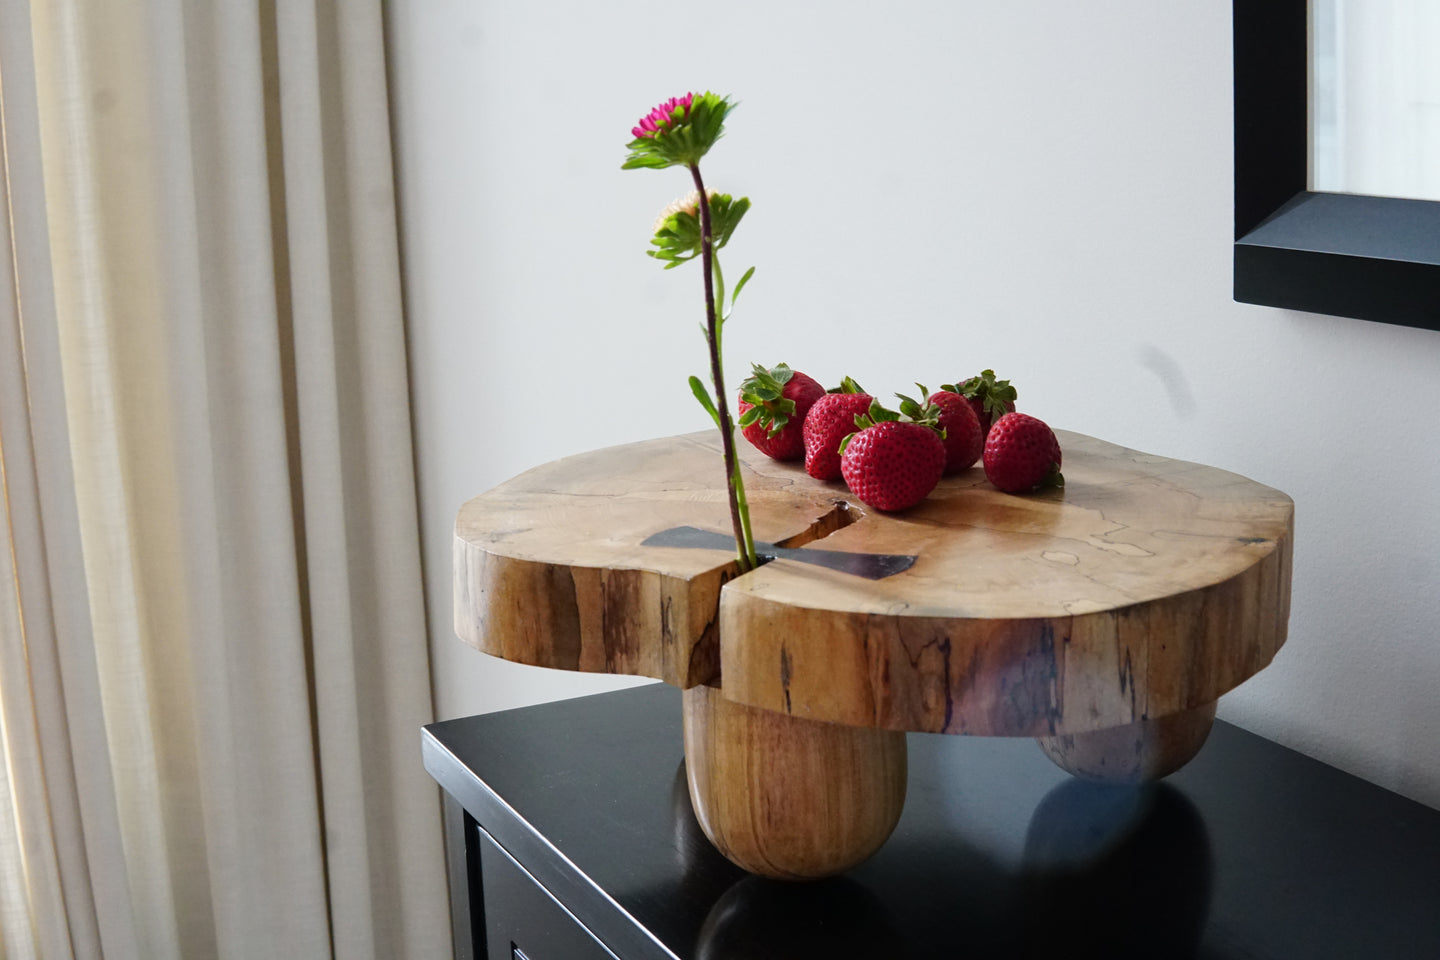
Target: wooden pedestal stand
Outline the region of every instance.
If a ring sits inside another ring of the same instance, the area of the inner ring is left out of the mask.
[[[1218,698],[1268,664],[1286,637],[1294,505],[1283,493],[1223,470],[1139,453],[1078,434],[1059,432],[1067,481],[1064,489],[1017,497],[993,490],[978,467],[943,482],[923,504],[896,515],[861,506],[841,484],[814,482],[798,467],[742,451],[755,536],[778,558],[737,578],[717,437],[710,433],[643,442],[571,457],[528,471],[464,505],[457,521],[454,558],[456,631],[485,653],[536,666],[656,677],[685,690],[685,743],[692,800],[705,833],[728,858],[754,872],[785,879],[825,876],[849,869],[884,843],[904,805],[905,731],[1037,738],[1050,759],[1077,775],[1115,780],[1153,780],[1183,766],[1205,742]]]

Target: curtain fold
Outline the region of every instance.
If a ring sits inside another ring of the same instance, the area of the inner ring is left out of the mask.
[[[0,199],[5,217],[0,235],[0,471],[5,543],[0,552],[11,567],[0,583],[0,702],[5,760],[13,774],[9,827],[17,841],[23,890],[7,890],[4,939],[8,955],[20,957],[99,957],[103,929],[116,957],[135,956],[122,846],[104,717],[98,709],[100,691],[62,381],[60,337],[51,272],[48,218],[43,190],[36,72],[28,3],[0,0]]]
[[[31,939],[41,957],[434,957],[450,951],[436,794],[415,757],[416,728],[431,716],[380,13],[375,3],[280,2],[0,2],[0,64],[7,149],[6,190],[33,209],[9,220],[14,251],[44,249],[10,275],[0,420],[10,541],[16,572],[15,603],[0,606],[4,733],[16,810],[36,804],[26,785],[54,781],[48,818],[13,817],[15,838],[38,846],[36,854],[0,860],[0,895],[20,875],[30,894]]]

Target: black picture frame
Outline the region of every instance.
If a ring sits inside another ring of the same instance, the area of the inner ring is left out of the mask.
[[[1440,330],[1440,202],[1314,192],[1308,189],[1309,119],[1308,0],[1233,0],[1234,86],[1234,300],[1240,302]]]

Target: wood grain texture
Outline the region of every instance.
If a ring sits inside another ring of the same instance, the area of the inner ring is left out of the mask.
[[[459,637],[482,651],[514,662],[564,669],[650,676],[684,688],[717,680],[719,669],[717,598],[737,569],[730,551],[639,546],[648,536],[686,524],[728,534],[730,526],[718,437],[698,434],[609,448],[561,460],[528,471],[465,504],[457,520],[454,543],[455,629]],[[762,476],[745,471],[756,538],[794,546],[833,531],[848,504],[826,487],[795,487],[805,476]]]
[[[1216,704],[1212,702],[1190,710],[1088,733],[1063,735],[1037,739],[1040,749],[1058,766],[1074,775],[1087,779],[1115,783],[1138,783],[1158,780],[1180,769],[1194,757],[1205,743],[1215,719]]]
[[[858,864],[881,847],[898,822],[904,803],[907,770],[905,734],[797,719],[731,702],[717,689],[701,686],[684,691],[684,734],[687,776],[694,813],[707,837],[726,858],[751,872],[778,879],[797,880],[833,876]]]
[[[545,666],[646,674],[686,687],[715,681],[718,665],[727,699],[801,718],[899,730],[1050,737],[1130,724],[1206,705],[1268,664],[1285,638],[1289,609],[1293,503],[1282,493],[1233,473],[1147,454],[1060,430],[1067,481],[1065,489],[1017,497],[994,491],[977,468],[944,480],[927,501],[904,513],[885,515],[858,504],[840,483],[813,482],[798,465],[776,463],[741,444],[757,539],[852,553],[913,554],[919,559],[904,573],[874,581],[784,558],[736,579],[728,552],[639,546],[647,536],[680,525],[728,531],[718,445],[708,434],[657,440],[569,458],[526,473],[465,505],[456,527],[456,628],[461,637],[491,654]]]
[[[722,674],[728,698],[805,718],[900,730],[989,735],[1050,736],[1091,731],[1179,712],[1214,700],[1268,664],[1285,639],[1289,609],[1292,502],[1280,492],[1226,471],[1144,454],[1062,430],[1067,486],[1040,494],[1016,497],[993,490],[976,469],[946,482],[925,502],[902,515],[870,515],[824,539],[826,549],[886,552],[906,547],[920,558],[909,571],[861,589],[844,577],[778,560],[727,586],[721,597]]]

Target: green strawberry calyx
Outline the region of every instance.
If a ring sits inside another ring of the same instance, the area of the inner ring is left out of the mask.
[[[859,432],[883,422],[911,422],[935,431],[942,441],[945,437],[945,430],[937,425],[941,410],[934,404],[922,406],[911,398],[898,394],[901,400],[900,413],[882,406],[878,399],[873,399],[866,413],[855,414],[854,421],[857,429],[842,440],[838,451],[843,454],[849,443]]]
[[[897,393],[897,398],[901,401],[899,405],[901,414],[909,421],[934,430],[942,441],[947,438],[946,430],[938,425],[942,411],[940,407],[927,401],[918,401],[906,395]],[[922,399],[930,393],[923,385],[917,383]]]
[[[740,385],[740,400],[752,405],[739,418],[738,424],[742,429],[756,423],[766,428],[768,436],[774,437],[788,424],[797,407],[794,401],[783,396],[784,386],[792,379],[794,372],[787,364],[781,363],[768,370],[759,364],[752,363],[752,375]]]
[[[1013,404],[1017,399],[1017,391],[1008,380],[997,380],[993,370],[987,368],[979,375],[966,380],[957,385],[943,384],[940,389],[958,394],[968,399],[979,399],[984,410],[991,415],[992,419],[1003,415],[1009,411],[1007,403]]]
[[[852,377],[845,376],[839,386],[826,390],[830,394],[862,394],[866,392]]]

